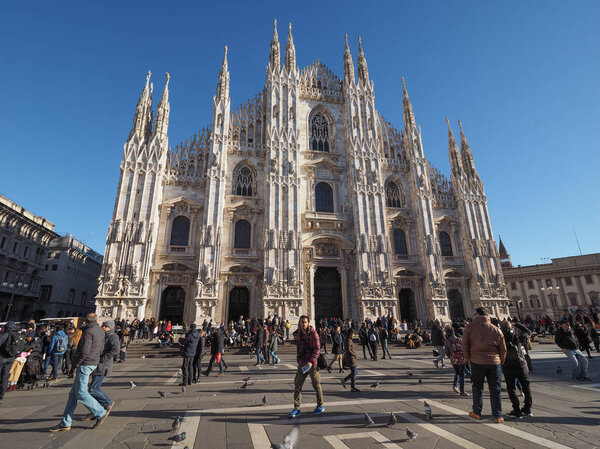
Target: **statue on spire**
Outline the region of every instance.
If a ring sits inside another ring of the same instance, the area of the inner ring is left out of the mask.
[[[474,177],[476,174],[473,155],[463,130],[461,121],[459,119],[458,123],[459,123],[461,143],[461,151],[462,163],[466,173],[470,177]]]
[[[404,117],[405,127],[409,127],[414,128],[416,127],[416,123],[413,109],[408,94],[406,87],[404,78],[402,76],[403,94],[403,113]]]
[[[364,53],[362,46],[361,38],[359,35],[358,40],[359,44],[358,67],[358,74],[359,82],[367,86],[369,82],[369,76],[366,59]]]
[[[225,99],[229,97],[229,81],[228,62],[227,58],[228,52],[228,48],[226,45],[224,48],[224,54],[221,69],[219,73],[219,80],[217,85],[216,98],[221,99]]]
[[[345,38],[345,42],[344,65],[344,80],[354,85],[355,81],[354,66],[348,43],[348,36],[346,33]]]
[[[269,61],[269,66],[271,70],[275,69],[279,70],[281,62],[280,53],[280,45],[278,40],[277,25],[277,21],[278,20],[274,19],[274,29],[271,43]]]
[[[448,146],[449,156],[451,167],[452,173],[459,176],[462,171],[462,163],[458,147],[455,140],[448,118],[446,118],[447,125],[448,129]]]
[[[293,24],[289,23],[288,34],[288,38],[286,46],[285,63],[285,67],[288,73],[291,73],[296,67],[296,59],[295,48],[293,40],[292,31],[292,25]]]

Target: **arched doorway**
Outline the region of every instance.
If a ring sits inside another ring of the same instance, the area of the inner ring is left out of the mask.
[[[342,292],[341,279],[339,272],[335,267],[318,267],[315,274],[314,283],[315,319],[317,324],[321,318],[328,317],[343,318]]]
[[[405,288],[400,291],[399,295],[400,315],[400,319],[410,325],[412,323],[416,322],[418,318],[417,315],[417,310],[415,300],[414,293],[412,289]]]
[[[464,320],[465,318],[464,308],[461,294],[459,290],[455,289],[450,289],[448,292],[449,306],[450,318],[454,321],[460,320]]]
[[[248,319],[250,312],[250,293],[247,287],[234,287],[230,292],[229,296],[228,315],[228,322],[232,321],[237,322],[241,316]]]
[[[185,292],[183,288],[178,286],[169,286],[164,290],[162,294],[159,318],[160,320],[169,321],[173,324],[181,324],[183,321],[183,316],[185,300]]]

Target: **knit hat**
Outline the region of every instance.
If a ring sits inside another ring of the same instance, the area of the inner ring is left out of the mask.
[[[111,331],[114,331],[115,326],[115,322],[112,320],[106,320],[108,321],[104,321],[103,325],[104,327],[108,327]]]
[[[195,330],[197,326],[196,325],[195,323],[192,323],[190,326],[191,329],[194,330]]]

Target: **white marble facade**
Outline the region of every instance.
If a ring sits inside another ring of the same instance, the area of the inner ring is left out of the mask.
[[[173,148],[168,146],[169,97],[168,80],[153,119],[150,73],[135,112],[133,127],[124,148],[119,185],[96,302],[98,313],[104,316],[159,318],[188,323],[211,318],[218,322],[244,316],[280,316],[294,320],[300,315],[352,317],[356,320],[390,314],[407,321],[469,317],[479,305],[498,316],[508,315],[508,301],[482,183],[474,165],[472,153],[461,127],[459,150],[448,123],[451,180],[446,179],[425,158],[421,137],[405,85],[403,91],[403,129],[396,129],[376,111],[374,90],[360,39],[356,73],[346,38],[343,78],[339,78],[320,61],[298,70],[290,24],[283,65],[276,25],[271,43],[264,91],[236,109],[230,106],[227,47],[220,70],[210,126]]]

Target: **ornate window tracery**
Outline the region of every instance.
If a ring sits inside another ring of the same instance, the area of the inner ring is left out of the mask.
[[[329,152],[330,145],[329,144],[329,128],[328,123],[324,116],[319,112],[312,117],[311,122],[311,150],[316,151],[322,151]]]
[[[444,231],[443,231],[439,233],[440,244],[442,256],[453,256],[453,253],[451,241],[450,237],[448,233]]]
[[[388,181],[386,185],[386,206],[389,207],[400,208],[404,207],[404,194],[403,192],[395,181]]]
[[[253,196],[254,176],[253,170],[246,165],[242,165],[237,167],[234,171],[233,178],[233,186],[232,193],[233,195],[248,196]]]

